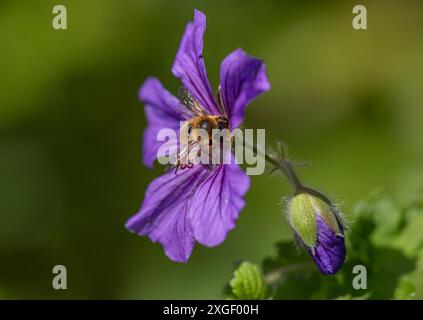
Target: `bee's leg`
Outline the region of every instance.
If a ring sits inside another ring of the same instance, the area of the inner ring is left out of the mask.
[[[214,161],[213,156],[213,151],[214,151],[211,147],[209,150],[209,165],[210,167],[213,163],[213,159]]]
[[[175,175],[177,173],[178,169],[184,170],[185,168],[186,170],[186,165],[184,164],[177,164],[176,166]]]
[[[213,166],[213,164],[211,163],[207,164],[206,166],[208,170],[212,170]]]

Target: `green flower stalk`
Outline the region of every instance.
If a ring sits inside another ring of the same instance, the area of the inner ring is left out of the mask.
[[[343,266],[346,254],[344,235],[345,226],[340,215],[335,207],[330,200],[319,192],[310,188],[303,186],[295,172],[291,162],[285,156],[283,148],[280,148],[279,160],[270,154],[266,154],[266,159],[285,174],[294,189],[294,196],[290,200],[288,206],[288,220],[293,230],[296,241],[301,245],[305,247],[322,274],[334,274]]]

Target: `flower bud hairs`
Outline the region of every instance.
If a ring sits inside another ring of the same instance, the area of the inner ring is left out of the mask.
[[[321,273],[327,275],[336,273],[343,266],[346,254],[344,234],[346,228],[340,213],[327,197],[315,190],[304,186],[300,181],[293,168],[293,163],[286,156],[286,146],[279,144],[278,153],[272,152],[267,155],[268,159],[275,167],[272,172],[279,169],[283,172],[291,183],[294,190],[293,196],[287,202],[287,215],[288,221],[293,231],[295,240],[299,247],[305,247]]]
[[[296,241],[306,246],[308,252],[319,269],[322,274],[335,274],[343,265],[346,253],[344,237],[344,226],[338,212],[334,209],[332,205],[327,203],[320,198],[305,192],[293,197],[289,204],[288,213],[288,218],[295,235]]]

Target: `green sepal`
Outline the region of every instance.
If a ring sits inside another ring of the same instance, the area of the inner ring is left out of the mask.
[[[308,247],[314,248],[316,244],[317,232],[316,212],[315,211],[313,201],[311,201],[311,196],[304,193],[302,193],[295,196],[291,201],[289,205],[289,220],[292,227],[302,240]]]

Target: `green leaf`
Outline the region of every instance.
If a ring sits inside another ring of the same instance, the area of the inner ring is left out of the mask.
[[[418,299],[423,299],[423,249],[417,255],[417,259],[416,266],[415,270],[409,273],[404,276],[405,280],[401,279],[397,289],[402,291],[396,292],[396,294],[398,299],[411,299],[409,298]],[[407,298],[407,296],[403,294],[404,290],[403,288],[401,289],[399,288],[403,285],[401,281],[409,281],[413,285],[415,289],[413,294]]]
[[[358,296],[354,297],[350,294],[348,294],[346,295],[337,297],[335,300],[365,300],[369,299],[370,295],[371,294],[365,294],[361,296]]]
[[[270,257],[266,257],[263,262],[262,265],[263,272],[267,273],[272,271],[283,266],[290,264],[300,265],[301,264],[310,269],[312,269],[314,266],[308,255],[304,249],[297,247],[294,243],[287,241],[281,241],[275,244],[276,252],[276,256]]]
[[[395,291],[394,297],[395,299],[408,300],[412,299],[415,297],[416,289],[413,283],[406,277],[402,277]]]
[[[385,245],[393,239],[403,225],[403,216],[400,207],[389,198],[385,196],[381,196],[377,193],[373,193],[368,197],[358,202],[354,208],[354,218],[358,219],[362,222],[371,224],[371,229],[367,229],[368,233],[367,241],[371,240],[374,244]]]
[[[342,269],[335,276],[327,276],[321,275],[304,248],[297,248],[293,242],[286,241],[277,243],[276,248],[277,254],[263,259],[262,268],[266,282],[271,291],[271,299],[419,299],[423,298],[423,231],[423,202],[417,202],[412,205],[400,205],[388,197],[377,194],[373,194],[360,202],[355,206],[351,219],[353,222],[346,234],[347,258]],[[236,276],[231,282],[230,290],[231,296],[237,299],[244,299],[252,296],[244,294],[249,291],[244,288],[246,282],[239,280],[245,278],[244,263],[236,272]],[[362,265],[366,268],[367,276],[367,289],[354,289],[352,285],[354,279],[357,275],[352,272],[355,265]]]
[[[276,251],[277,255],[264,259],[262,266],[265,273],[265,277],[268,283],[272,288],[272,299],[323,299],[336,297],[336,294],[331,292],[338,286],[336,278],[321,275],[304,248],[298,248],[291,242],[280,242],[276,244]]]
[[[423,208],[412,208],[406,212],[406,220],[403,228],[400,233],[392,242],[394,246],[402,250],[406,253],[410,255],[416,254],[423,246]]]
[[[368,285],[366,292],[370,294],[372,299],[393,299],[401,277],[415,270],[416,266],[416,258],[405,254],[403,250],[393,245],[398,237],[407,225],[400,207],[390,199],[385,196],[374,194],[366,199],[359,202],[354,209],[354,217],[355,223],[352,225],[351,230],[347,235],[347,254],[348,260],[342,271],[345,276],[346,288],[354,295],[360,294],[363,290],[356,291],[349,288],[354,276],[351,272],[352,268],[356,265],[365,265],[367,272]]]
[[[259,267],[249,262],[244,262],[235,270],[233,279],[229,282],[232,292],[233,298],[237,299],[248,300],[262,300],[267,298],[267,294],[268,290],[262,273]]]

